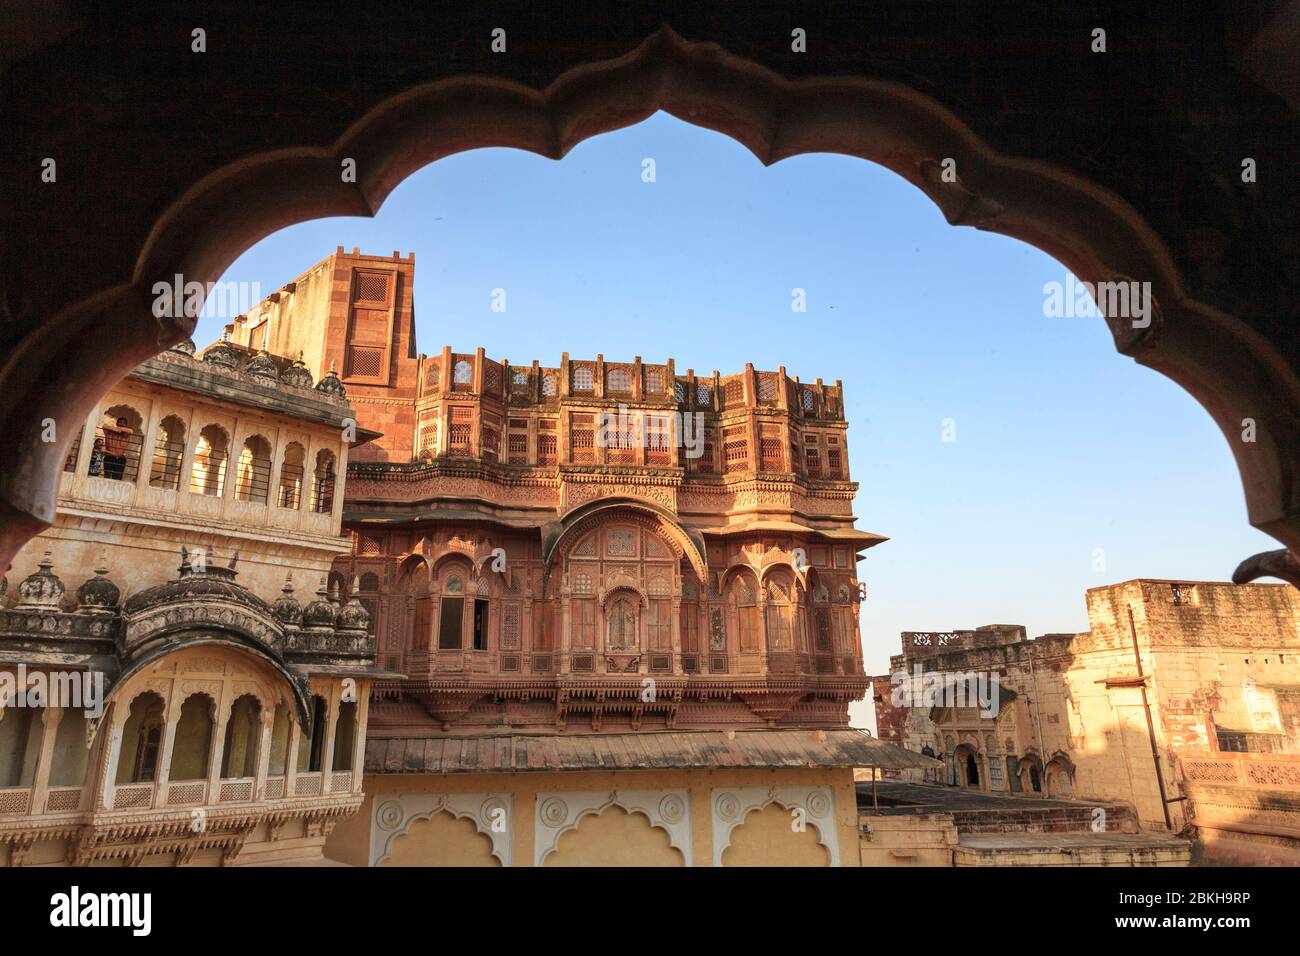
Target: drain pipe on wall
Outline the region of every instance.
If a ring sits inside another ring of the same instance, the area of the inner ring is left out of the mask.
[[[1127,609],[1137,670],[1155,770],[1164,818],[1167,830],[1172,831],[1172,821],[1169,810],[1166,790],[1151,710],[1148,698],[1144,672],[1141,660],[1132,607],[1130,603]]]

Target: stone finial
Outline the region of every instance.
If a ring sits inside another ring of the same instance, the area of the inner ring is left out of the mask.
[[[307,605],[303,612],[303,624],[307,627],[323,627],[330,628],[334,626],[338,611],[337,607],[330,601],[327,586],[327,578],[323,576],[319,587],[316,593],[316,599]]]
[[[358,579],[354,577],[351,589],[351,596],[347,604],[338,614],[336,627],[340,629],[362,631],[367,631],[370,624],[370,614],[361,603],[357,594]]]
[[[38,565],[38,570],[23,580],[18,587],[18,609],[42,609],[57,610],[65,592],[65,585],[52,571],[52,552],[47,550]]]
[[[272,606],[272,613],[282,624],[295,626],[301,624],[303,617],[303,611],[297,599],[293,597],[294,589],[290,572],[282,589],[282,595]]]

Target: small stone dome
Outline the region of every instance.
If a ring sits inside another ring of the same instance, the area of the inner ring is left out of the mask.
[[[282,623],[288,625],[299,625],[303,618],[303,610],[299,602],[293,597],[294,587],[289,574],[282,589],[282,596],[272,604],[272,613]]]
[[[264,348],[245,365],[244,371],[257,378],[273,382],[279,380],[279,366]]]
[[[315,387],[319,391],[340,398],[346,397],[346,390],[342,383],[339,379],[332,365],[330,369]]]
[[[314,383],[312,375],[300,358],[282,372],[279,380],[285,384],[295,387],[309,389],[313,387]]]
[[[338,614],[336,626],[340,629],[363,631],[368,630],[370,623],[370,614],[362,604],[356,594],[356,590],[354,585],[352,597]]]
[[[183,353],[192,357],[196,351],[196,344],[192,338],[187,338],[171,347],[171,351]]]
[[[38,570],[23,580],[18,587],[18,607],[24,609],[37,609],[41,608],[58,609],[65,590],[64,584],[52,571],[51,551],[46,551],[42,560],[38,565]]]
[[[237,368],[239,361],[238,351],[224,340],[210,347],[204,352],[202,359],[205,363],[209,363],[222,368],[231,369]]]
[[[107,577],[108,569],[102,566],[95,569],[95,577],[87,580],[77,590],[78,609],[83,610],[113,610],[118,606],[120,599],[120,589]]]
[[[325,579],[322,578],[321,584],[316,593],[316,599],[308,604],[303,611],[303,626],[308,627],[334,628],[336,618],[339,609],[329,600]]]

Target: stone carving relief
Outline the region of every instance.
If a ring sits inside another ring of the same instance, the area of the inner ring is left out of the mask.
[[[839,843],[835,819],[835,804],[833,790],[825,787],[800,787],[770,788],[738,788],[714,789],[711,793],[713,844],[713,866],[722,866],[723,854],[730,844],[732,833],[752,810],[761,810],[774,802],[792,811],[799,810],[803,811],[805,826],[818,836],[818,841],[828,852],[832,866],[840,866]]]
[[[600,813],[612,806],[618,806],[630,813],[640,813],[646,816],[652,825],[665,831],[669,837],[670,845],[681,852],[686,866],[693,866],[692,851],[689,790],[684,789],[668,790],[620,790],[537,794],[536,807],[534,865],[540,867],[549,853],[553,852],[563,834],[577,827],[583,817]]]
[[[416,820],[427,819],[439,812],[447,812],[458,818],[469,818],[478,830],[491,841],[493,854],[505,867],[512,865],[511,856],[514,811],[512,794],[447,794],[431,795],[413,794],[376,797],[371,823],[370,866],[377,866],[387,858],[397,837],[407,832]]]

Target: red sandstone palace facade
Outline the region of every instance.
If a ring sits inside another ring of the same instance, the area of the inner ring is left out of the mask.
[[[703,375],[666,363],[560,359],[557,365],[517,364],[447,347],[430,357],[415,351],[412,294],[415,257],[350,255],[340,250],[229,327],[234,343],[282,354],[304,353],[309,367],[338,368],[360,425],[383,436],[358,448],[349,469],[343,520],[354,549],[334,565],[345,600],[355,593],[373,616],[383,666],[408,676],[385,687],[371,726],[469,734],[501,727],[565,730],[847,726],[847,705],[866,690],[858,627],[859,553],[885,539],[854,529],[842,385],[791,378],[784,369]]]

